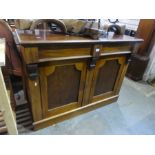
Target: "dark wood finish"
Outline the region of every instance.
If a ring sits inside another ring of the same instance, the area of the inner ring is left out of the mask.
[[[144,39],[144,42],[140,45],[138,51],[136,52],[140,55],[144,55],[143,56],[149,55],[150,52],[149,49],[150,44],[155,31],[155,19],[141,19],[136,33],[136,36]]]
[[[86,112],[113,102],[117,100],[119,92],[128,64],[130,56],[132,51],[132,47],[142,42],[143,40],[126,36],[115,36],[112,38],[106,38],[97,40],[93,40],[89,38],[74,36],[69,36],[52,34],[48,31],[37,31],[37,36],[35,31],[18,31],[17,29],[16,34],[18,39],[17,43],[20,47],[21,51],[20,51],[23,61],[23,65],[25,77],[25,83],[27,83],[27,88],[28,98],[31,105],[34,123],[34,128],[37,129],[44,127]]]
[[[8,23],[3,20],[0,20],[0,37],[5,38],[6,44],[6,64],[3,68],[3,73],[5,77],[5,82],[8,90],[10,90],[10,96],[12,109],[15,111],[16,104],[14,94],[15,93],[17,92],[17,85],[19,85],[20,84],[25,94],[25,81],[23,75],[23,70],[22,65],[21,58],[19,54],[18,49],[15,42],[13,32],[12,34],[12,30],[8,24]],[[18,83],[17,80],[11,80],[13,79],[18,79]]]
[[[109,36],[106,38],[102,38],[98,40],[96,40],[84,37],[67,35],[57,34],[53,34],[49,31],[41,30],[33,30],[35,31],[27,30],[16,30],[17,40],[18,38],[19,44],[23,45],[27,45],[26,44],[30,46],[31,45],[44,44],[51,44],[49,45],[55,44],[53,45],[60,44],[88,44],[88,45],[101,43],[102,44],[108,44],[113,43],[113,47],[115,44],[117,47],[116,43],[131,43],[135,44],[136,43],[141,42],[144,40],[142,39],[134,38],[129,36],[123,35],[118,35],[112,36],[114,37]]]
[[[127,75],[127,77],[131,78],[132,80],[137,81],[142,80],[145,70],[149,61],[149,57],[147,56],[142,56],[138,54],[133,54],[131,58],[131,62],[128,68]]]
[[[107,57],[107,58],[102,57],[101,60],[99,60],[96,66],[93,77],[93,81],[91,89],[90,99],[89,103],[91,103],[100,100],[104,98],[106,98],[110,96],[117,95],[116,90],[117,89],[119,80],[121,76],[122,71],[125,65],[126,56],[122,56],[118,57],[116,56],[114,57]]]
[[[78,102],[78,97],[80,78],[80,72],[73,66],[75,65],[67,65],[65,66],[59,66],[55,67],[55,70],[53,74],[48,75],[47,79],[47,83],[48,101],[48,109],[52,109],[58,107],[60,107],[69,103],[76,102]],[[70,81],[69,83],[65,81]],[[61,84],[60,82],[61,80]]]
[[[144,73],[150,58],[149,57],[151,51],[154,44],[155,38],[155,19],[141,19],[137,30],[136,37],[139,37],[144,39],[144,41],[139,47],[136,51],[136,52],[131,58],[131,62],[128,69],[127,74],[128,77],[136,81],[142,80],[143,76]]]
[[[95,86],[94,96],[100,95],[100,94],[108,92],[113,91],[114,86],[118,73],[118,72],[120,68],[120,64],[116,61],[118,60],[108,60],[110,61],[106,61],[104,65],[99,68],[97,79],[97,82]]]

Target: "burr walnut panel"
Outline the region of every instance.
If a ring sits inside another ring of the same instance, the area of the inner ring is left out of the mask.
[[[79,88],[81,73],[80,71],[76,69],[74,65],[68,65],[64,66],[59,66],[55,67],[55,68],[54,72],[47,77],[47,81],[48,85],[47,87],[48,97],[48,109],[51,109],[65,105],[69,103],[76,102],[78,102],[78,98]]]
[[[110,61],[106,61],[104,65],[101,67],[99,69],[97,80],[95,88],[94,96],[95,94],[95,96],[106,93],[107,92],[113,91],[115,83],[118,73],[118,72],[120,68],[120,64],[116,61],[118,60],[108,60]]]
[[[122,81],[120,81],[126,65],[126,59],[128,59],[124,56],[116,56],[110,57],[112,56],[106,56],[108,57],[103,57],[97,62],[96,67],[93,74],[93,79],[91,87],[89,103],[92,103],[101,101],[111,96],[117,95],[118,93],[118,87]]]

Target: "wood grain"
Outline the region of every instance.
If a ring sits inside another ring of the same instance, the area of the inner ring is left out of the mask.
[[[97,40],[84,37],[68,35],[56,34],[51,34],[50,31],[42,30],[36,31],[38,32],[31,30],[15,30],[17,37],[19,43],[23,45],[26,44],[32,45],[45,44],[88,44],[93,43],[91,44],[106,43],[121,43],[125,42],[136,43],[134,42],[139,43],[143,41],[143,39],[134,38],[129,36],[123,35],[116,35],[112,37],[102,38]]]
[[[85,106],[80,107],[74,110],[71,110],[64,113],[61,113],[61,114],[46,118],[47,119],[42,119],[41,121],[35,122],[33,123],[34,127],[34,130],[38,130],[39,129],[44,128],[57,123],[73,117],[80,115],[93,110],[114,102],[117,101],[118,95],[114,96],[112,96],[103,100],[97,101],[99,102],[94,102],[93,104],[89,104]]]
[[[83,91],[85,74],[86,70],[86,65],[87,64],[79,62],[81,63],[74,63],[68,64],[68,63],[56,65],[51,65],[43,67],[40,68],[40,72],[41,90],[42,97],[42,106],[44,113],[44,117],[45,117],[57,114],[67,110],[81,106]]]
[[[29,95],[29,100],[31,105],[34,122],[33,122],[35,129],[37,129],[48,126],[83,113],[105,105],[117,100],[120,88],[128,65],[127,60],[131,52],[132,47],[143,41],[141,39],[125,36],[116,36],[112,38],[106,38],[97,40],[93,40],[89,38],[75,36],[52,34],[48,31],[32,31],[16,31],[16,33],[20,47],[23,60],[23,67],[25,71],[25,82],[28,86],[27,91]],[[28,76],[28,70],[26,69],[28,65],[38,65],[38,72],[35,71],[30,74],[35,75],[33,79]]]

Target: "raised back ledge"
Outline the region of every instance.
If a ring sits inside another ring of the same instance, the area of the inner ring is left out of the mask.
[[[101,38],[97,40],[92,39],[84,37],[77,36],[73,36],[61,34],[51,34],[50,31],[42,30],[38,30],[37,33],[33,30],[20,30],[16,29],[15,32],[16,37],[17,35],[17,40],[19,44],[24,45],[29,44],[33,45],[38,44],[98,44],[115,43],[139,43],[143,42],[143,39],[139,39],[139,38],[132,37],[125,35],[116,35],[112,37],[102,38]]]

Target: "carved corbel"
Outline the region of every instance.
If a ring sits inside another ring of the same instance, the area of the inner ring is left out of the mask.
[[[92,57],[89,63],[89,68],[91,69],[95,67],[98,59],[99,59],[101,51],[101,47],[103,46],[100,45],[94,45],[92,49]]]
[[[131,61],[131,54],[132,56],[131,52],[129,55],[128,53],[126,60],[126,64],[129,64]]]
[[[27,66],[27,71],[28,75],[31,80],[35,80],[39,75],[38,70],[38,64],[30,64],[28,65]]]

